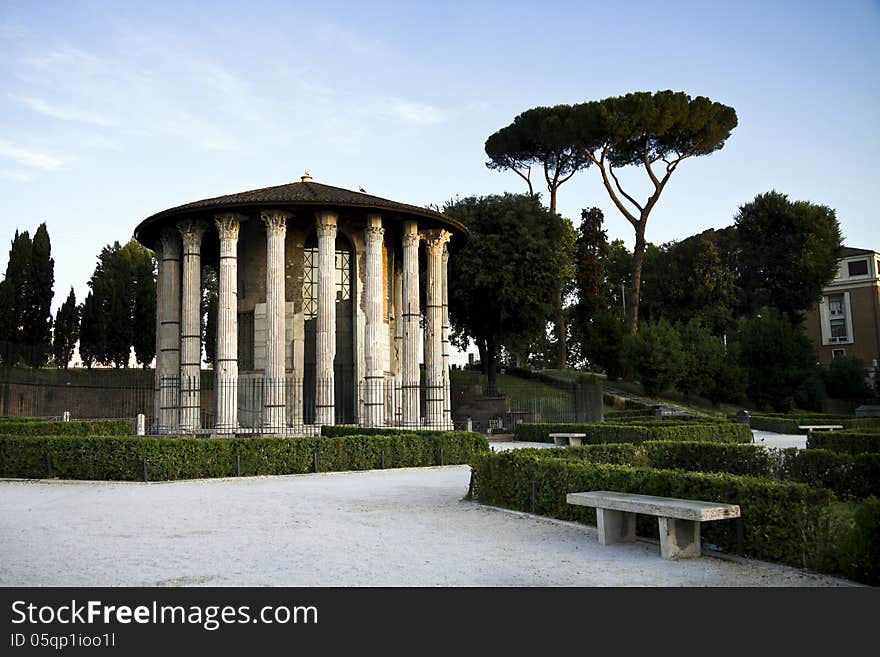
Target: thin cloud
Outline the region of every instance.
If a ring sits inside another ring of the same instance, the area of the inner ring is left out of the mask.
[[[59,120],[84,123],[106,127],[115,123],[106,117],[84,110],[73,107],[63,107],[52,104],[41,98],[26,96],[19,96],[11,95],[13,99],[40,114]]]
[[[0,140],[0,157],[5,157],[27,167],[51,171],[57,169],[62,166],[63,160],[55,156],[45,153],[29,150],[15,146],[5,141]]]

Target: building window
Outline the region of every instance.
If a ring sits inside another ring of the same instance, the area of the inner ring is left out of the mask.
[[[839,359],[844,358],[846,354],[845,349],[839,348],[841,349],[832,349],[832,359],[835,360]]]
[[[868,273],[868,260],[860,260],[858,261],[853,261],[848,263],[848,273],[850,277],[856,276],[867,275]]]
[[[830,342],[835,343],[844,342],[848,341],[846,307],[844,294],[836,294],[827,296],[828,302],[829,321],[830,333]]]
[[[306,320],[317,316],[318,306],[318,247],[306,247],[304,251],[303,304],[303,309]],[[351,252],[347,250],[336,249],[335,258],[336,302],[351,299]]]

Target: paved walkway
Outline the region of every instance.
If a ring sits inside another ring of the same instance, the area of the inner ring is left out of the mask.
[[[774,565],[707,558],[678,562],[661,560],[657,544],[642,543],[604,547],[597,545],[595,528],[505,511],[461,500],[468,487],[469,469],[466,465],[433,468],[157,483],[70,482],[60,481],[0,481],[0,586],[286,585],[291,586],[824,586],[847,583]]]

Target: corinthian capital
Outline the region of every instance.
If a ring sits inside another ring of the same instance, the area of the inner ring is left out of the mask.
[[[426,247],[431,254],[441,255],[452,235],[450,232],[442,229],[433,229],[420,232],[422,237],[426,243]]]
[[[181,243],[181,236],[180,231],[170,227],[161,228],[159,235],[159,247],[165,259],[179,259]]]
[[[265,224],[268,232],[286,233],[286,223],[293,215],[289,212],[278,210],[265,210],[261,212],[261,219]]]
[[[335,238],[337,231],[337,225],[338,215],[330,211],[319,211],[315,213],[316,221],[316,231],[319,238]]]
[[[184,253],[196,253],[200,250],[201,242],[203,236],[208,227],[206,222],[199,220],[183,220],[176,223],[182,239],[184,249]]]
[[[215,222],[221,241],[237,240],[239,235],[240,222],[246,220],[246,216],[235,213],[223,213],[215,215]]]

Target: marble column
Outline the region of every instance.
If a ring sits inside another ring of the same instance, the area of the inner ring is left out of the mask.
[[[162,315],[161,307],[163,295],[163,275],[162,244],[160,239],[153,247],[153,253],[157,263],[156,292],[156,320],[155,325],[156,357],[154,375],[154,386],[153,419],[152,431],[157,433],[160,431],[161,423],[162,367],[162,357],[160,349],[160,342],[162,329],[161,325]]]
[[[402,330],[403,337],[402,366],[402,402],[403,410],[402,425],[409,428],[419,428],[420,422],[419,319],[420,313],[418,262],[419,239],[417,221],[404,221],[403,235]]]
[[[395,386],[393,398],[394,426],[400,426],[402,419],[402,396],[401,392],[402,378],[403,336],[403,273],[400,269],[399,261],[395,260],[395,265],[393,289],[394,335],[394,350],[393,367]]]
[[[443,251],[451,235],[448,231],[437,229],[421,232],[425,241],[427,258],[426,315],[424,337],[424,358],[426,389],[426,405],[425,424],[427,428],[442,429],[444,424],[444,387],[442,345],[443,306],[442,301],[442,257]]]
[[[161,264],[159,270],[161,295],[157,297],[157,313],[159,328],[157,335],[157,375],[160,382],[158,427],[159,433],[168,434],[178,431],[179,415],[180,362],[180,274],[181,237],[179,231],[173,228],[167,227],[160,231]]]
[[[443,247],[441,266],[442,288],[442,330],[441,334],[442,348],[443,394],[444,401],[443,410],[443,428],[450,431],[453,427],[451,408],[450,367],[449,340],[450,325],[448,303],[448,263],[449,257],[448,242]]]
[[[384,230],[381,216],[377,214],[368,214],[365,232],[365,243],[366,247],[365,260],[365,313],[366,317],[365,338],[365,361],[364,422],[367,427],[384,427],[385,419],[384,372],[382,355],[383,309],[383,250]]]
[[[237,262],[237,248],[240,223],[247,217],[233,213],[223,213],[215,216],[215,224],[219,233],[220,247],[218,281],[218,307],[215,361],[215,395],[216,411],[215,430],[219,433],[234,433],[238,426],[238,337]]]
[[[182,276],[180,354],[180,432],[194,432],[200,428],[201,412],[200,386],[201,362],[201,241],[208,224],[203,221],[185,220],[177,223],[182,238],[183,252],[182,266],[183,272]]]
[[[335,390],[334,363],[336,351],[336,286],[335,247],[337,228],[337,214],[329,211],[318,211],[316,215],[316,228],[318,239],[318,288],[316,330],[316,422],[319,425],[335,425]]]
[[[267,244],[266,259],[266,350],[263,390],[263,431],[270,433],[282,433],[286,427],[285,378],[285,242],[287,220],[293,215],[287,212],[275,210],[261,212],[261,217],[266,227]]]

